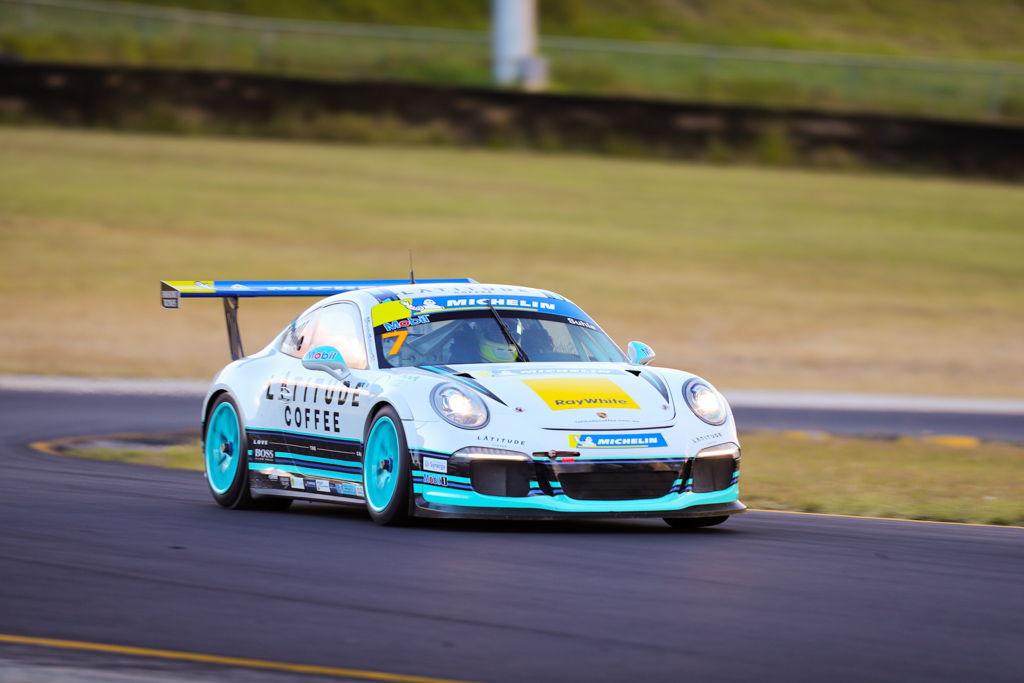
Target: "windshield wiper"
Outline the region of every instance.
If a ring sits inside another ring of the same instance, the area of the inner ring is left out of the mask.
[[[522,362],[530,362],[524,351],[515,339],[506,324],[488,299],[488,306],[494,317],[508,341],[517,349],[518,354],[516,359],[521,359]]]

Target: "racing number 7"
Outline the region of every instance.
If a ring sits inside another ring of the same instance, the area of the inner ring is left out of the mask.
[[[388,353],[389,356],[398,354],[402,346],[409,333],[409,330],[399,330],[382,334],[382,339],[387,339],[393,337],[397,337],[397,338],[392,347]]]

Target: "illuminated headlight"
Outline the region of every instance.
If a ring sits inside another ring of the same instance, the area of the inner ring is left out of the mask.
[[[741,451],[739,446],[729,441],[728,443],[720,444],[705,448],[698,452],[696,457],[721,457],[725,456],[730,457],[737,461],[740,460]]]
[[[451,424],[461,428],[470,429],[478,429],[483,427],[487,424],[489,417],[488,409],[482,400],[477,395],[452,384],[441,384],[434,389],[431,396],[431,402],[436,412],[445,420]]]
[[[497,460],[502,460],[524,462],[529,462],[530,458],[527,454],[516,451],[486,447],[476,446],[471,446],[459,450],[452,454],[453,459],[459,458],[474,459]]]
[[[728,414],[726,403],[719,393],[706,383],[697,379],[691,379],[683,387],[684,398],[694,414],[707,423],[716,426],[724,423]]]

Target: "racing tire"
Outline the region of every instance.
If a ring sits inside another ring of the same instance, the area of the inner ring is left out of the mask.
[[[398,526],[410,523],[411,479],[411,466],[404,429],[396,411],[391,406],[384,406],[374,416],[367,433],[363,457],[363,482],[366,507],[372,521],[383,526]]]
[[[679,530],[690,530],[718,525],[722,524],[728,519],[728,515],[723,516],[703,517],[688,517],[662,518],[666,523],[673,528]]]
[[[271,496],[254,496],[250,490],[248,464],[248,445],[238,406],[232,397],[225,393],[218,397],[209,411],[203,443],[205,474],[211,493],[216,502],[223,507],[233,509],[266,510],[284,510],[292,503],[290,498]]]

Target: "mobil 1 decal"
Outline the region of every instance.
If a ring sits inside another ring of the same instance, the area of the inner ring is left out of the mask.
[[[265,398],[280,404],[280,416],[284,426],[294,429],[319,432],[338,433],[342,431],[342,417],[347,409],[359,407],[361,398],[366,392],[367,383],[362,381],[353,384],[350,380],[336,381],[324,384],[317,383],[301,378],[292,379],[286,378],[283,380],[271,381],[267,387]]]

